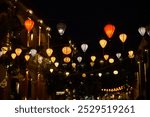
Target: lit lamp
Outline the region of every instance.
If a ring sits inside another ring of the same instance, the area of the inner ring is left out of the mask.
[[[65,57],[64,60],[65,63],[69,63],[71,61],[70,57]]]
[[[81,48],[83,52],[86,52],[88,48],[88,44],[85,44],[85,43],[81,45]]]
[[[64,33],[66,29],[66,24],[62,23],[58,23],[57,26],[58,33],[62,36]]]
[[[15,59],[16,57],[16,53],[12,53],[11,55],[12,59]]]
[[[2,55],[7,53],[8,49],[8,47],[3,47],[1,48],[2,52]]]
[[[140,27],[139,26],[138,31],[141,36],[144,36],[146,32],[146,28],[144,27]]]
[[[109,55],[107,54],[105,54],[104,57],[105,60],[107,61],[109,57]]]
[[[128,52],[128,57],[130,58],[134,58],[134,52],[135,51],[131,50],[129,51]]]
[[[19,56],[20,56],[21,52],[22,54],[22,49],[20,48],[16,48],[15,51],[16,55]]]
[[[126,43],[125,42],[127,38],[127,35],[124,33],[123,33],[119,35],[120,40],[122,43]]]
[[[92,63],[93,62],[95,62],[96,58],[96,56],[91,56]]]
[[[52,55],[53,51],[53,49],[49,48],[48,49],[47,47],[46,52],[49,57]]]
[[[80,55],[78,58],[77,56],[77,61],[80,63],[82,61],[82,57]]]
[[[29,61],[30,57],[30,55],[26,54],[24,57],[26,61]]]
[[[105,48],[107,44],[107,40],[103,39],[102,38],[99,42],[100,46],[103,48]]]
[[[76,63],[72,63],[72,66],[75,70],[76,66]]]
[[[54,63],[56,61],[56,57],[52,56],[51,58],[51,62]]]
[[[29,47],[30,36],[30,32],[32,29],[34,25],[34,21],[30,19],[26,19],[28,20],[25,20],[24,24],[28,34],[27,35],[27,47]]]
[[[69,55],[71,52],[72,51],[70,47],[68,46],[62,48],[62,53],[66,55]]]
[[[115,30],[115,26],[111,24],[107,24],[106,26],[105,24],[104,30],[108,38],[111,38],[113,35]]]

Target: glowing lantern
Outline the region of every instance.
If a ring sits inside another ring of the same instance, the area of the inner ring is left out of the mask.
[[[95,66],[94,65],[94,62],[90,62],[91,67]]]
[[[100,46],[103,48],[105,48],[107,44],[107,40],[103,39],[102,38],[99,42]]]
[[[43,57],[40,55],[38,55],[38,62],[40,65],[43,61]]]
[[[24,24],[27,31],[30,32],[32,29],[34,25],[34,21],[30,19],[26,19],[28,20],[25,20]]]
[[[77,61],[80,63],[82,61],[82,57],[80,55],[78,58],[77,56]]]
[[[108,37],[109,38],[111,38],[113,35],[115,30],[115,26],[111,24],[107,24],[104,28],[104,30],[106,34]]]
[[[72,63],[72,67],[75,68],[76,68],[76,63]]]
[[[71,49],[69,46],[65,46],[67,47],[63,47],[62,50],[63,54],[68,55],[70,54],[72,50]]]
[[[124,43],[126,41],[127,37],[128,36],[124,33],[123,33],[119,35],[119,37],[122,43]]]
[[[27,62],[30,58],[30,55],[26,54],[24,57]]]
[[[138,33],[139,32],[141,36],[144,36],[146,32],[146,28],[145,27],[141,27],[138,29]]]
[[[53,67],[52,69],[51,67],[49,71],[52,73],[54,71]]]
[[[96,56],[91,56],[92,63],[93,62],[96,60]]]
[[[2,47],[1,50],[2,50],[2,54],[6,54],[7,50],[8,52],[8,47]]]
[[[130,58],[134,58],[134,52],[135,51],[131,50],[129,51],[128,52],[128,57]]]
[[[109,61],[109,63],[114,63],[114,59],[112,58],[110,58]]]
[[[121,53],[116,53],[116,56],[119,60],[121,56]]]
[[[56,68],[57,67],[59,66],[59,62],[55,62],[54,64]]]
[[[85,78],[86,77],[86,73],[82,73],[82,77]]]
[[[56,57],[52,56],[51,58],[51,62],[54,63],[56,61]]]
[[[16,55],[19,56],[20,56],[20,55],[22,51],[22,49],[20,48],[16,48],[15,51]]]
[[[70,57],[65,57],[64,60],[65,63],[69,63],[71,61]]]
[[[88,44],[82,44],[81,47],[82,51],[85,52],[86,52],[88,48]]]
[[[107,54],[105,54],[104,57],[105,60],[107,61],[109,57],[109,55]]]
[[[64,33],[66,29],[66,24],[62,23],[58,23],[57,26],[58,33],[62,36]]]
[[[16,57],[16,53],[12,53],[11,55],[12,59],[15,59]]]
[[[46,52],[49,57],[52,55],[53,51],[53,49],[49,48],[48,49],[47,47]]]
[[[30,52],[32,57],[34,57],[36,55],[37,51],[36,49],[31,49]]]
[[[26,29],[28,33],[27,34],[27,47],[29,47],[29,42],[31,37],[30,36],[30,32],[32,29],[34,25],[34,21],[30,19],[26,19],[28,20],[25,20],[24,24]]]

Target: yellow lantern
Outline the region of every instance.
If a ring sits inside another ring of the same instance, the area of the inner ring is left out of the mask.
[[[20,48],[16,48],[15,51],[16,55],[19,56],[20,56],[21,52],[22,54],[22,49]]]
[[[110,58],[109,61],[109,63],[114,63],[114,59],[112,58]]]
[[[95,66],[94,65],[94,62],[90,62],[91,67]]]
[[[131,50],[129,51],[128,52],[128,57],[130,58],[134,58],[134,52],[135,51]]]
[[[109,55],[107,54],[105,54],[104,57],[105,60],[107,61],[109,57]]]
[[[86,77],[86,73],[82,73],[82,77],[85,78]]]
[[[30,58],[30,55],[26,54],[24,57],[27,62]]]
[[[72,67],[75,68],[76,68],[76,63],[72,63]]]
[[[54,63],[56,61],[56,57],[52,56],[51,58],[51,62]]]
[[[46,52],[49,57],[52,55],[53,51],[53,49],[49,48],[48,49],[47,47]]]
[[[99,42],[100,46],[103,48],[105,48],[107,44],[107,40],[103,39],[102,38]]]
[[[96,56],[91,56],[92,63],[93,62],[95,62],[96,58]]]
[[[122,43],[126,43],[125,42],[127,38],[127,35],[124,33],[123,33],[119,35],[119,37]]]
[[[2,47],[1,50],[2,50],[2,54],[6,54],[7,50],[8,52],[8,47]]]
[[[66,46],[62,48],[62,50],[63,54],[68,55],[70,54],[72,50],[71,49],[69,46]]]
[[[12,59],[15,59],[16,57],[16,53],[12,53],[11,55]]]
[[[64,60],[65,63],[69,63],[71,61],[70,57],[65,57]]]

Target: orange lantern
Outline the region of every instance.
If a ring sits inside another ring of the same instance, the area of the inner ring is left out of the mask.
[[[63,47],[62,50],[63,54],[68,55],[70,54],[72,50],[71,49],[69,46],[65,46],[67,47]]]
[[[64,60],[65,63],[69,63],[71,61],[70,57],[65,57]]]
[[[30,32],[32,29],[34,25],[34,21],[30,19],[26,19],[28,20],[25,20],[24,24],[27,31]]]
[[[109,38],[111,38],[113,35],[115,30],[115,26],[111,24],[107,24],[104,28],[104,30],[106,34],[108,37]]]

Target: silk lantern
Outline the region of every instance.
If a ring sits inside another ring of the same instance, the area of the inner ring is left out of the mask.
[[[28,33],[27,34],[27,47],[29,47],[30,36],[30,32],[32,29],[34,25],[34,21],[30,19],[26,19],[28,20],[25,20],[24,25]]]
[[[67,47],[63,47],[62,50],[63,54],[68,55],[70,54],[72,50],[71,49],[69,46],[65,46]]]
[[[47,47],[46,52],[49,57],[52,55],[53,51],[53,49],[49,48],[48,49]]]
[[[119,35],[119,37],[122,43],[126,43],[125,42],[127,38],[127,35],[124,33],[123,33]]]
[[[100,46],[103,48],[105,48],[107,44],[107,40],[103,39],[102,38],[99,42]]]
[[[144,36],[146,32],[146,28],[144,27],[140,27],[139,26],[138,31],[142,37],[143,36]]]
[[[115,26],[111,24],[107,24],[108,25],[105,25],[104,29],[105,33],[109,39],[110,38],[113,36],[115,30]]]
[[[86,52],[88,48],[88,44],[85,44],[85,43],[81,45],[81,48],[83,52]]]
[[[62,23],[58,23],[57,26],[58,33],[62,36],[64,33],[66,29],[66,24],[65,24],[61,22]]]

